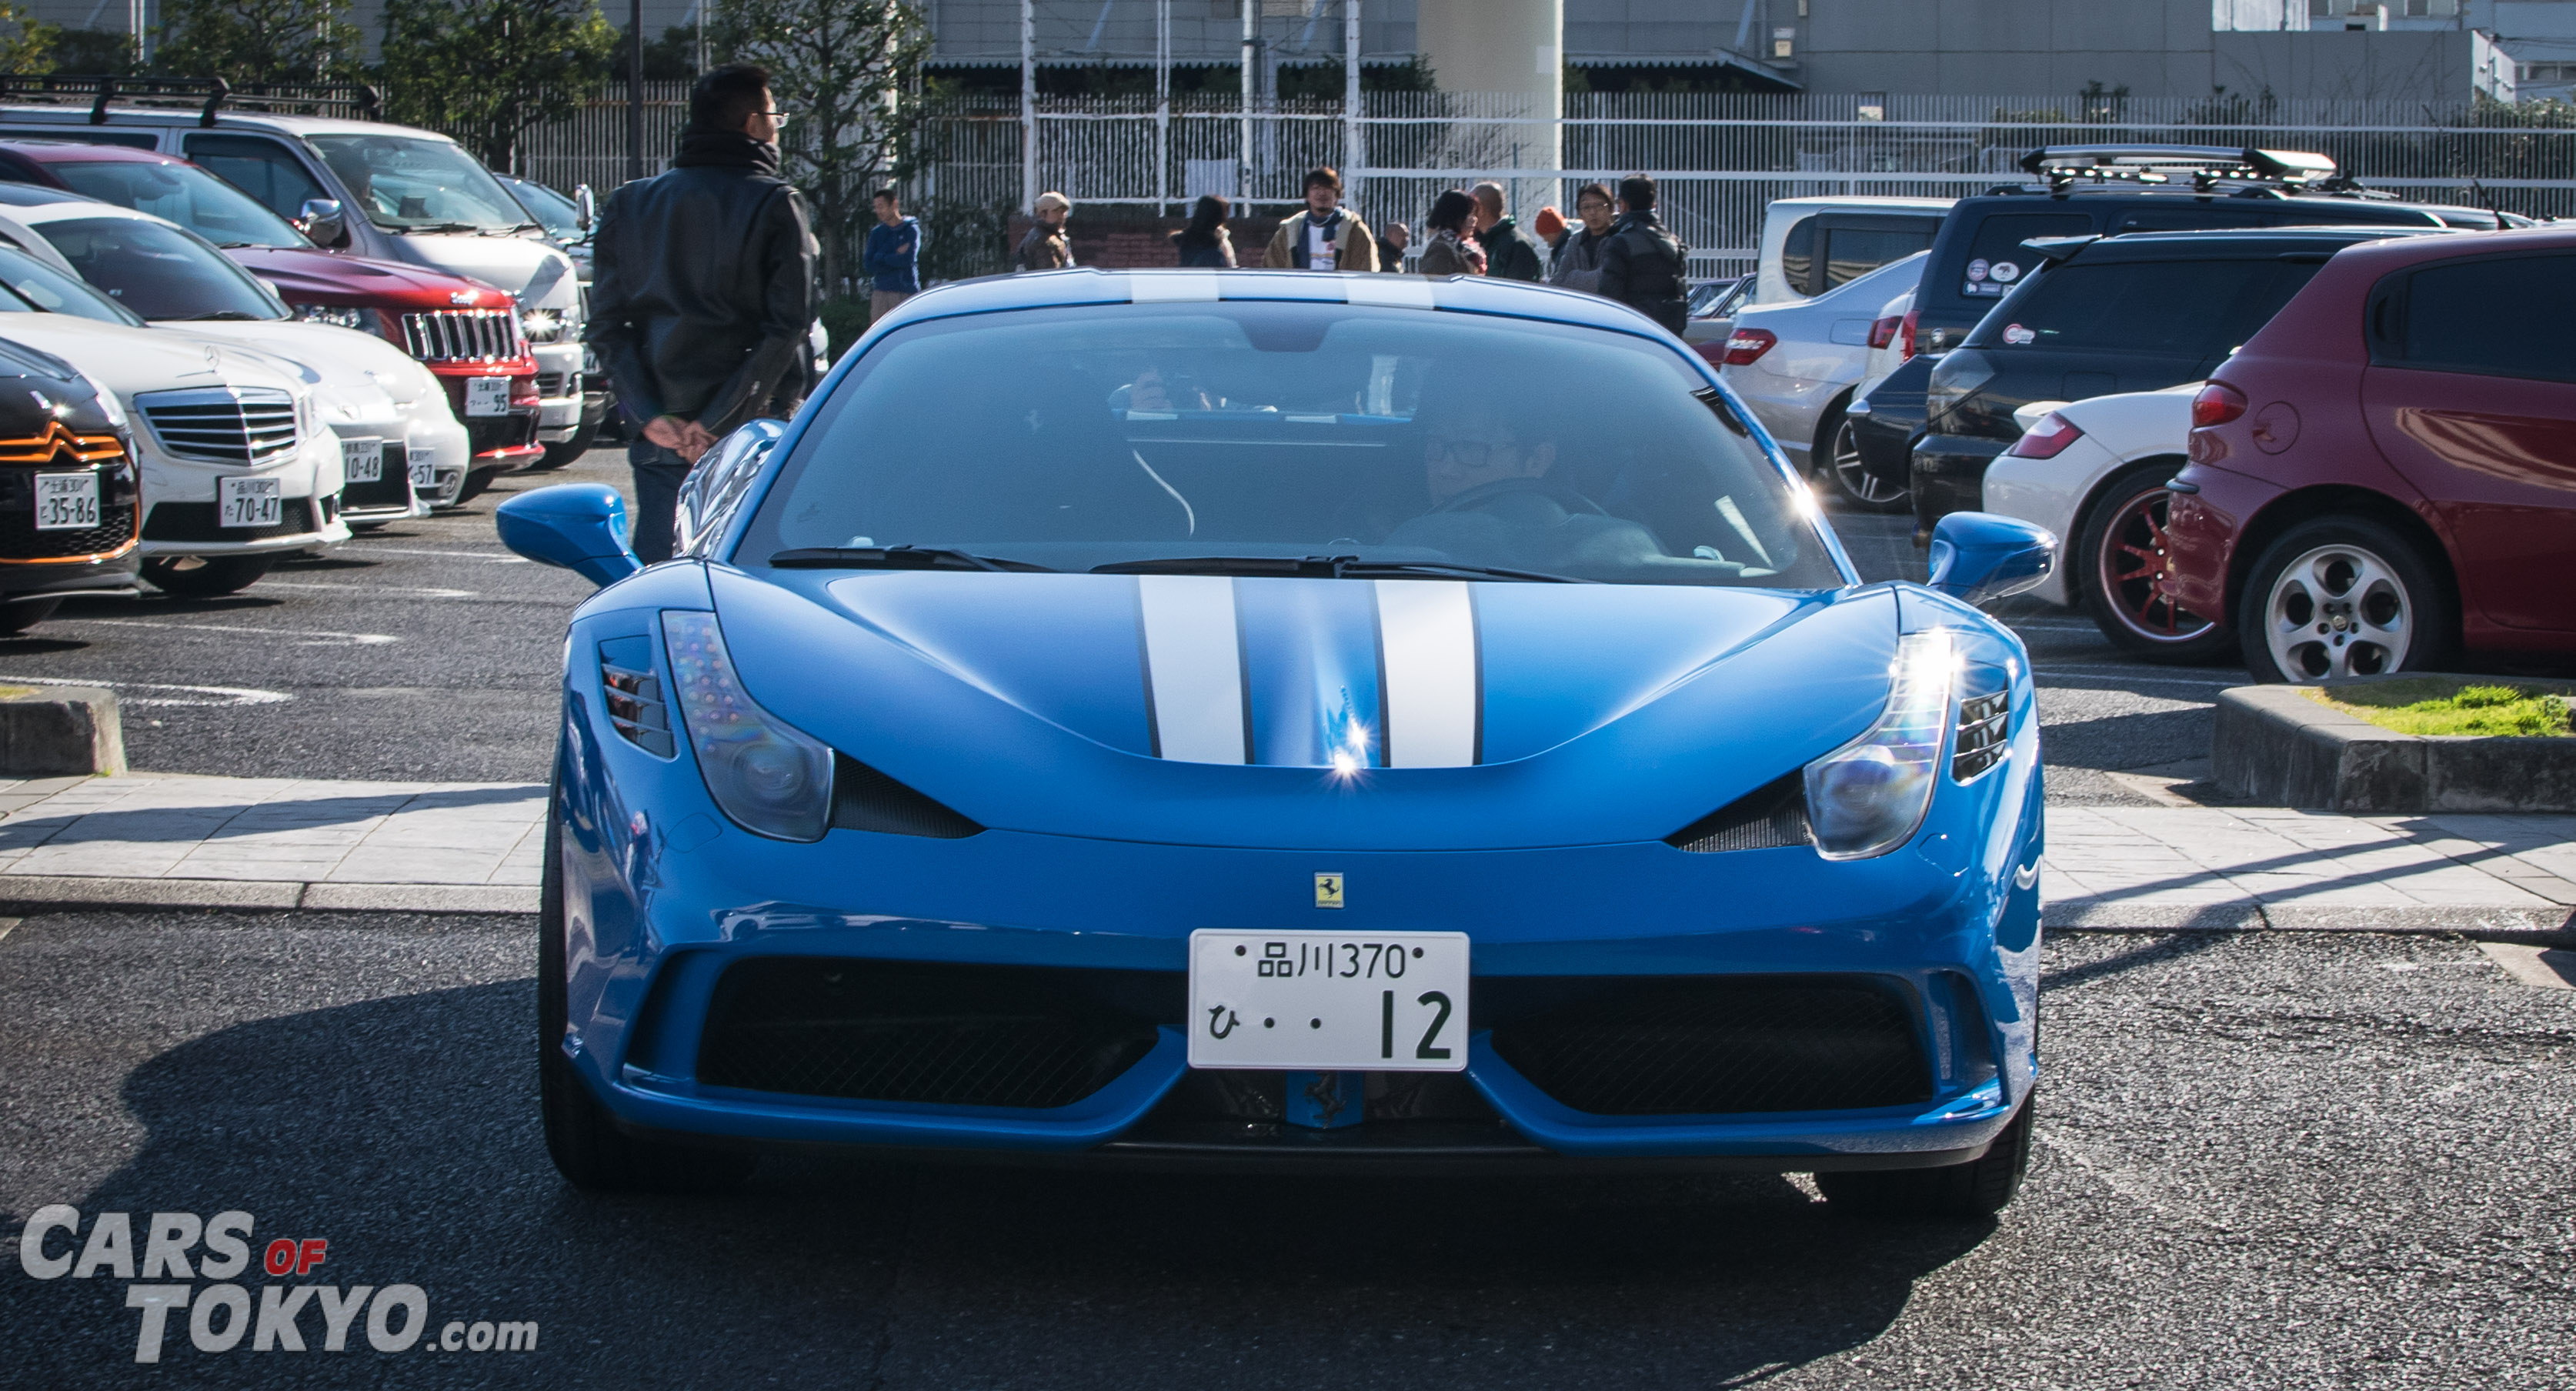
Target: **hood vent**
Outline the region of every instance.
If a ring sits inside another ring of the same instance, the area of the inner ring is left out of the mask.
[[[955,840],[978,834],[986,828],[929,797],[844,754],[836,754],[832,825],[837,828]]]
[[[1740,850],[1812,845],[1804,796],[1804,769],[1785,775],[1665,838],[1667,843],[1692,854]]]

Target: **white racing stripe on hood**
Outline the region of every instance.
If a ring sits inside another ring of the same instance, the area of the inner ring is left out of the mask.
[[[1243,675],[1232,579],[1219,576],[1138,576],[1147,673],[1158,754],[1168,760],[1240,765],[1249,761]]]
[[[1470,584],[1457,581],[1376,580],[1386,716],[1382,735],[1388,766],[1398,768],[1471,766],[1477,762],[1479,747],[1480,690],[1478,646]]]

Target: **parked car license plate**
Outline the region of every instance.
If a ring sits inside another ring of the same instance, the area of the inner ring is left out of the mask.
[[[436,485],[435,469],[433,460],[424,454],[413,458],[409,465],[410,482],[417,489],[433,489]]]
[[[98,475],[92,472],[36,473],[35,530],[62,530],[95,528],[101,525],[101,499]]]
[[[247,477],[219,479],[219,526],[226,528],[254,528],[280,525],[283,521],[282,504],[282,480],[274,477]]]
[[[1192,1067],[1305,1070],[1461,1071],[1467,1064],[1469,938],[1465,933],[1200,930],[1191,935],[1189,981],[1191,1003],[1188,1060]]]
[[[342,440],[345,481],[351,483],[372,483],[382,480],[384,441],[380,438],[352,438]]]
[[[509,397],[509,377],[474,377],[466,380],[466,416],[471,417],[495,417],[507,414]]]

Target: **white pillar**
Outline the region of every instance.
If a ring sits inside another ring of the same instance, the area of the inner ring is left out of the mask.
[[[1021,209],[1034,218],[1034,205],[1038,192],[1038,143],[1035,98],[1034,0],[1020,0],[1021,86],[1021,120],[1023,139]]]
[[[1520,116],[1521,123],[1459,125],[1449,157],[1481,167],[1552,171],[1561,167],[1563,0],[1417,0],[1417,43],[1442,92],[1501,93],[1499,109],[1474,111],[1469,114]],[[1558,179],[1545,172],[1538,177],[1503,181],[1511,192],[1512,212],[1525,220],[1543,203],[1556,201]]]
[[[1169,189],[1170,148],[1169,144],[1171,51],[1170,10],[1171,0],[1156,0],[1156,166],[1154,182],[1158,217],[1170,213]]]
[[[1345,0],[1344,31],[1344,73],[1345,149],[1342,161],[1346,202],[1357,216],[1366,217],[1360,210],[1366,160],[1364,130],[1359,120],[1364,113],[1361,84],[1361,0]]]
[[[1249,212],[1248,203],[1253,190],[1253,111],[1257,49],[1258,0],[1238,0],[1242,18],[1241,59],[1241,93],[1240,144],[1238,166],[1238,207],[1241,212]]]

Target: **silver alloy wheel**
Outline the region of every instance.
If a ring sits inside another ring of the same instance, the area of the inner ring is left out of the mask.
[[[1839,422],[1832,438],[1830,466],[1835,484],[1844,497],[1875,508],[1892,508],[1905,499],[1909,489],[1888,483],[1866,470],[1859,452],[1851,423],[1847,419]]]
[[[2336,544],[2311,549],[2290,562],[2273,582],[2263,610],[2268,651],[2281,673],[2293,682],[2389,672],[2400,669],[2411,650],[2415,629],[2415,599],[2393,566],[2363,546]]]

